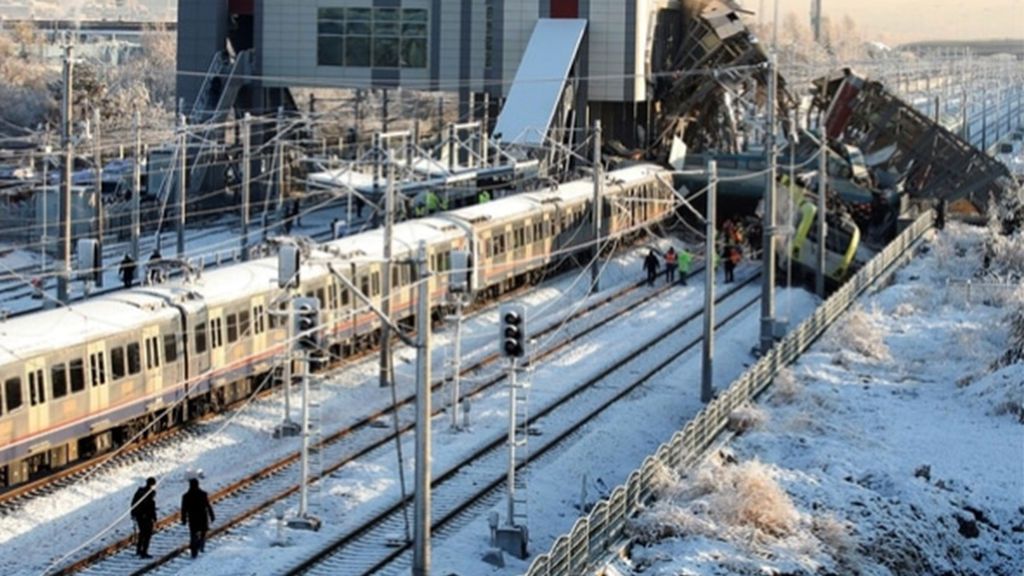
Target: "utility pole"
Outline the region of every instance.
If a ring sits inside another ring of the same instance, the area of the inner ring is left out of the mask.
[[[602,129],[601,122],[598,118],[594,124],[593,149],[593,173],[594,181],[592,207],[592,230],[594,247],[591,265],[591,282],[593,292],[599,292],[600,263],[599,259],[600,251],[600,224],[603,181],[603,174],[601,153],[602,139]]]
[[[248,240],[249,228],[249,210],[251,187],[251,113],[246,112],[242,120],[242,138],[243,150],[242,169],[241,228],[241,261],[249,261],[249,244]]]
[[[760,348],[762,353],[766,353],[774,343],[774,319],[775,315],[774,296],[775,271],[776,183],[777,164],[776,147],[776,112],[777,70],[774,50],[769,57],[769,80],[767,121],[768,127],[766,151],[767,155],[768,169],[762,244],[763,279],[761,303],[761,319]]]
[[[50,144],[50,138],[49,125],[47,125],[47,130],[44,138],[42,176],[43,183],[42,194],[42,226],[40,259],[42,272],[47,271],[46,256],[46,251],[48,247],[49,237],[49,226],[48,203],[49,179],[48,168],[52,151]]]
[[[287,216],[285,200],[285,169],[283,135],[283,107],[279,107],[276,120],[275,129],[276,138],[275,145],[275,156],[277,159],[275,184],[276,182],[277,201],[277,205],[276,209],[281,219]],[[262,236],[263,240],[267,239],[269,232],[269,227],[264,220],[262,228]],[[266,215],[269,199],[265,197],[263,214]],[[315,97],[311,95],[310,105],[312,110],[315,101]]]
[[[394,165],[389,161],[387,165],[387,174],[385,206],[385,223],[383,252],[384,258],[382,274],[382,286],[381,307],[384,315],[390,320],[392,308],[391,304],[392,244],[392,238],[394,214]],[[382,323],[379,368],[379,387],[387,387],[392,385],[391,370],[391,355],[392,351],[390,346],[391,334],[388,323]],[[376,141],[380,144],[379,135]]]
[[[715,298],[715,285],[717,270],[715,265],[716,247],[715,238],[716,234],[717,184],[718,178],[716,161],[710,159],[707,164],[708,180],[708,187],[706,201],[706,236],[704,326],[701,398],[702,403],[707,403],[711,401],[714,394],[713,373],[715,312],[714,308]]]
[[[73,161],[74,152],[71,131],[73,108],[72,92],[73,78],[73,61],[72,57],[73,47],[69,42],[65,47],[63,71],[62,118],[62,145],[64,149],[63,184],[60,207],[63,264],[62,273],[58,279],[58,300],[66,304],[69,299],[69,288],[71,276],[72,214],[71,198]]]
[[[105,227],[105,208],[103,199],[102,180],[101,120],[100,109],[95,108],[93,118],[93,142],[94,156],[97,232],[99,261],[95,263],[99,270],[95,277],[96,286],[99,288],[103,287],[103,243]]]
[[[141,113],[136,109],[133,116],[134,150],[132,199],[131,210],[131,255],[136,264],[136,269],[139,269],[140,250],[139,245],[141,224],[140,220],[142,147],[141,142]]]
[[[826,252],[827,225],[826,220],[826,206],[828,171],[827,173],[828,159],[828,136],[825,130],[825,118],[823,113],[821,128],[819,152],[817,218],[818,252],[816,278],[816,294],[824,300],[825,294]],[[794,186],[791,181],[790,186]]]
[[[177,237],[177,254],[180,259],[184,259],[186,247],[185,240],[186,210],[186,202],[187,188],[186,184],[188,155],[187,142],[187,120],[183,113],[180,117],[179,152],[178,204]]]
[[[463,315],[463,301],[461,292],[454,293],[456,310],[453,349],[452,383],[451,392],[451,430],[456,431],[461,429],[459,422],[461,403],[461,394],[460,390],[461,382],[461,334]]]
[[[415,427],[416,439],[415,478],[416,478],[415,503],[413,576],[430,576],[431,484],[431,388],[430,333],[429,272],[426,246],[425,242],[420,242],[418,252],[418,311],[416,316],[417,328],[417,415]]]
[[[822,11],[821,0],[812,0],[811,12],[811,16],[814,39],[815,44],[821,44],[821,31]]]

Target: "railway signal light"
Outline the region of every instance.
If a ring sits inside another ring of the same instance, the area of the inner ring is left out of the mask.
[[[294,334],[297,340],[297,347],[302,350],[315,350],[320,348],[319,301],[314,298],[304,297],[295,299],[293,303],[294,309]]]
[[[522,305],[509,304],[501,307],[500,312],[499,335],[499,346],[501,354],[509,358],[520,358],[525,355],[526,345],[526,314],[525,309]]]

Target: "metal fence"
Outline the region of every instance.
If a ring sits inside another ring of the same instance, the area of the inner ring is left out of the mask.
[[[1021,283],[1016,282],[980,281],[969,279],[965,280],[947,280],[947,295],[950,301],[961,302],[968,304],[977,304],[993,306],[1000,306],[1014,299],[1018,291],[1024,290]]]
[[[751,400],[769,386],[778,371],[795,360],[872,285],[911,255],[908,250],[933,224],[934,212],[928,211],[922,215],[800,324],[692,419],[683,430],[677,432],[611,493],[610,497],[597,503],[589,514],[577,520],[570,532],[558,538],[548,553],[537,556],[530,566],[526,576],[573,576],[585,573],[589,568],[607,560],[613,546],[622,539],[627,520],[647,504],[652,498],[657,471],[662,465],[680,469],[694,464],[725,428],[730,414],[737,408]]]

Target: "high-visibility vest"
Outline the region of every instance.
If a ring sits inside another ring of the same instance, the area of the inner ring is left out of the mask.
[[[432,213],[437,211],[439,206],[439,201],[437,195],[433,192],[428,192],[425,201],[426,209],[428,213]]]
[[[479,192],[478,197],[478,203],[481,204],[485,203],[491,200],[491,197],[489,192],[485,190]]]
[[[689,272],[692,259],[692,255],[685,250],[678,253],[678,272],[685,274]]]

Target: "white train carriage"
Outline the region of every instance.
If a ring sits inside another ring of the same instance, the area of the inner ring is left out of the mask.
[[[47,470],[106,449],[134,431],[119,425],[127,420],[144,420],[158,409],[162,396],[176,383],[181,371],[177,361],[179,315],[176,309],[149,295],[125,293],[9,320],[0,326],[0,481],[0,486],[19,483]],[[176,360],[163,364],[157,356],[165,348],[172,350]]]
[[[647,164],[638,164],[609,173],[604,189],[602,212],[602,234],[607,237],[635,236],[647,227],[660,221],[671,215],[675,209],[676,201],[671,173],[657,165]]]
[[[266,258],[209,272],[201,279],[122,291],[66,308],[15,318],[0,325],[0,487],[23,482],[34,475],[122,443],[149,424],[153,431],[228,405],[252,394],[257,378],[267,374],[285,350],[286,316],[281,311],[290,294],[278,287],[278,259]],[[421,241],[428,245],[431,307],[434,313],[444,308],[453,250],[469,251],[471,291],[485,296],[496,295],[546,272],[593,239],[589,216],[594,183],[582,179],[551,190],[536,191],[393,226],[392,312],[397,322],[412,323],[416,313],[415,277],[412,265]],[[338,278],[340,274],[379,307],[382,295],[383,230],[375,230],[320,245],[303,265],[294,293],[319,300],[327,349],[338,358],[379,340],[380,318]],[[602,237],[632,234],[669,214],[674,205],[667,172],[646,164],[608,173],[602,209]]]

